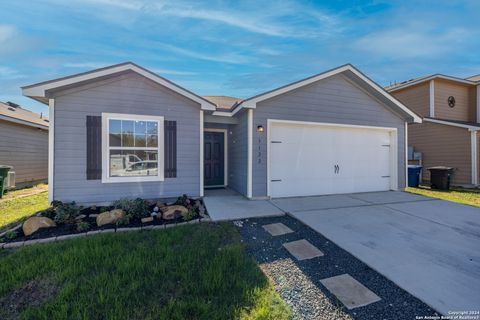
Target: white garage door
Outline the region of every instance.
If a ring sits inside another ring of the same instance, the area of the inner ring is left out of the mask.
[[[392,148],[390,130],[304,124],[270,122],[270,175],[270,197],[302,196],[377,191],[391,190],[392,171],[390,154]]]

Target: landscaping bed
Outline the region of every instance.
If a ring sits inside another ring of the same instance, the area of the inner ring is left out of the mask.
[[[51,238],[68,235],[72,235],[107,230],[113,231],[130,228],[146,228],[155,226],[172,225],[195,220],[209,219],[202,199],[192,199],[185,195],[178,198],[175,202],[165,203],[159,200],[144,200],[139,198],[134,200],[124,199],[113,202],[111,206],[94,206],[86,207],[78,206],[74,203],[63,203],[55,200],[51,207],[36,214],[23,223],[7,231],[0,233],[0,243],[8,243]]]

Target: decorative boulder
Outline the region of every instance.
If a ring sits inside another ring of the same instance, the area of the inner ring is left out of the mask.
[[[167,205],[161,201],[157,201],[156,203],[156,207],[161,208],[165,207]]]
[[[171,205],[173,206],[169,206],[162,208],[163,213],[162,215],[163,219],[167,220],[171,220],[176,218],[176,217],[180,216],[184,217],[188,212],[188,210],[186,207],[179,205]]]
[[[109,224],[114,224],[125,217],[125,211],[121,209],[116,209],[109,211],[99,214],[96,218],[96,222],[98,226],[101,226]]]
[[[142,224],[143,223],[147,223],[152,222],[154,218],[152,217],[145,217],[141,219]]]
[[[24,235],[28,236],[32,234],[38,230],[42,228],[46,228],[55,227],[56,225],[54,221],[49,218],[45,217],[31,217],[24,222],[22,227]]]

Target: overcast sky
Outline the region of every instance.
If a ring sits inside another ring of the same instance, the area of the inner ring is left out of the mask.
[[[82,0],[0,0],[0,101],[13,101],[37,112],[47,112],[46,106],[21,96],[20,86],[56,78],[126,61],[132,61],[173,81],[200,95],[229,95],[244,98],[346,63],[351,63],[381,85],[385,85],[432,73],[441,73],[462,77],[480,73],[480,1],[301,1],[205,1],[204,5],[197,1]]]

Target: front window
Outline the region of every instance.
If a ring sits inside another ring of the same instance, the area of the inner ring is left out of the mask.
[[[105,182],[151,181],[154,180],[163,180],[163,117],[111,114],[103,114],[104,142],[104,167],[106,170],[104,177]]]

